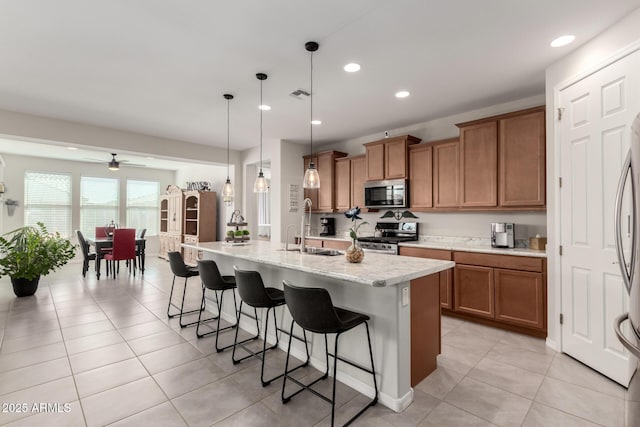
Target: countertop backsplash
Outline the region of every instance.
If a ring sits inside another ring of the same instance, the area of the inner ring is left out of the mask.
[[[419,223],[419,240],[427,242],[458,243],[474,246],[490,246],[490,223],[495,222],[506,222],[515,224],[515,248],[528,248],[529,244],[528,238],[538,235],[546,237],[546,212],[449,212],[445,213],[435,212],[413,212],[419,218],[412,220]],[[319,219],[326,216],[335,218],[336,233],[335,238],[349,239],[349,230],[354,224],[342,214],[312,214],[312,230],[320,230]],[[394,220],[380,219],[381,213],[361,213],[362,221],[369,222],[359,228],[358,236],[373,236],[376,222],[394,222]]]

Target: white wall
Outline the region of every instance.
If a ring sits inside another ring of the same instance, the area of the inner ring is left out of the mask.
[[[512,222],[516,224],[516,239],[527,239],[538,234],[545,236],[547,232],[546,227],[546,212],[470,212],[436,213],[425,212],[417,214],[421,235],[457,236],[480,237],[489,238],[490,222]],[[396,129],[389,129],[390,136],[409,134],[421,138],[423,142],[455,137],[459,136],[459,130],[454,124],[542,105],[546,102],[543,94],[507,103],[500,104]],[[345,152],[351,155],[365,154],[365,150],[362,144],[384,138],[384,134],[373,134],[336,143],[322,145],[317,151],[332,149]],[[336,215],[337,232],[342,232],[348,229],[351,225],[343,215]],[[375,222],[380,218],[371,214],[366,216],[368,222]],[[316,231],[319,224],[319,217],[325,215],[314,215],[314,227]],[[363,227],[362,232],[372,231],[371,224],[369,228]]]
[[[175,171],[175,185],[186,190],[188,181],[207,181],[212,183],[212,191],[216,191],[217,207],[217,232],[216,230],[217,240],[224,240],[226,228],[226,224],[237,204],[239,206],[238,200],[242,201],[242,185],[237,183],[231,178],[231,181],[234,186],[234,201],[231,207],[225,206],[222,200],[222,188],[226,181],[227,174],[227,170],[226,166],[219,166],[194,164],[187,168],[180,168]],[[230,165],[230,177],[234,176],[234,167]]]
[[[560,244],[559,215],[559,199],[556,191],[559,173],[559,162],[557,162],[559,149],[556,127],[555,111],[559,106],[555,98],[556,91],[562,86],[598,69],[632,44],[640,41],[640,8],[635,11],[588,42],[569,55],[547,68],[546,73],[547,139],[547,214],[548,248],[557,248]],[[548,344],[559,350],[561,343],[561,334],[559,322],[559,314],[561,310],[560,260],[556,249],[548,250]]]
[[[2,153],[6,165],[3,172],[6,189],[4,200],[8,198],[20,201],[13,216],[8,216],[7,206],[1,205],[0,210],[2,218],[0,232],[4,233],[24,225],[24,177],[26,171],[69,173],[72,177],[72,230],[78,229],[80,224],[80,179],[82,175],[98,177],[116,178],[120,179],[120,218],[113,219],[120,224],[124,224],[126,217],[126,207],[124,202],[126,195],[126,180],[130,178],[155,180],[159,181],[161,194],[166,186],[175,182],[175,172],[148,168],[123,167],[118,171],[109,171],[104,164],[96,164],[9,154]],[[147,243],[147,253],[158,253],[158,241],[156,236],[149,236]],[[75,235],[71,238],[75,243]]]

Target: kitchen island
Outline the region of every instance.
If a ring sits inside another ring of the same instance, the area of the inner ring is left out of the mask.
[[[265,285],[282,289],[282,281],[287,280],[298,286],[327,288],[335,305],[343,307],[369,315],[375,366],[379,384],[380,402],[395,411],[401,411],[411,403],[413,396],[412,386],[435,369],[437,355],[440,351],[440,325],[439,272],[454,267],[454,262],[398,256],[394,257],[368,252],[361,264],[349,264],[343,255],[335,256],[318,255],[282,250],[281,245],[256,240],[244,245],[229,245],[223,242],[181,244],[186,248],[202,251],[202,258],[216,260],[222,274],[233,274],[233,264],[243,269],[260,271]],[[369,362],[365,331],[356,329],[341,337],[341,356],[367,366]],[[366,395],[373,396],[371,377],[344,363],[339,363],[337,379]],[[324,340],[319,336],[310,333],[311,364],[321,370],[325,369]],[[300,359],[304,358],[304,345],[294,340],[292,344],[292,354]],[[288,330],[291,319],[286,309],[284,316],[278,312],[279,326]],[[233,322],[234,314],[226,307],[233,307],[230,299],[225,305],[224,318]],[[243,319],[242,328],[255,333],[255,325]],[[286,351],[289,337],[283,334],[279,346]],[[275,336],[268,336],[267,341],[275,342]]]

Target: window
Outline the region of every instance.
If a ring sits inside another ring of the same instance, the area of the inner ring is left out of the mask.
[[[71,174],[33,172],[25,172],[25,225],[34,225],[38,222],[43,222],[49,232],[58,232],[64,237],[71,237],[71,209],[72,205],[71,180]]]
[[[127,199],[126,203],[127,215],[126,223],[128,227],[138,230],[145,228],[147,229],[147,235],[158,235],[158,230],[159,188],[160,188],[159,182],[155,181],[127,180]]]
[[[82,176],[81,181],[80,196],[81,200],[80,205],[80,228],[83,233],[90,236],[95,235],[95,226],[105,226],[113,221],[117,224],[119,220],[119,179],[91,177]]]

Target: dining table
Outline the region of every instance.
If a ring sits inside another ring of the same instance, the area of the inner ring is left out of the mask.
[[[87,238],[87,243],[95,248],[96,255],[96,259],[95,263],[97,280],[100,278],[100,265],[104,253],[103,249],[110,248],[113,246],[113,237],[101,237],[99,238],[93,237],[91,238]],[[140,270],[142,274],[144,274],[145,256],[146,239],[136,237],[136,252],[140,254]]]

